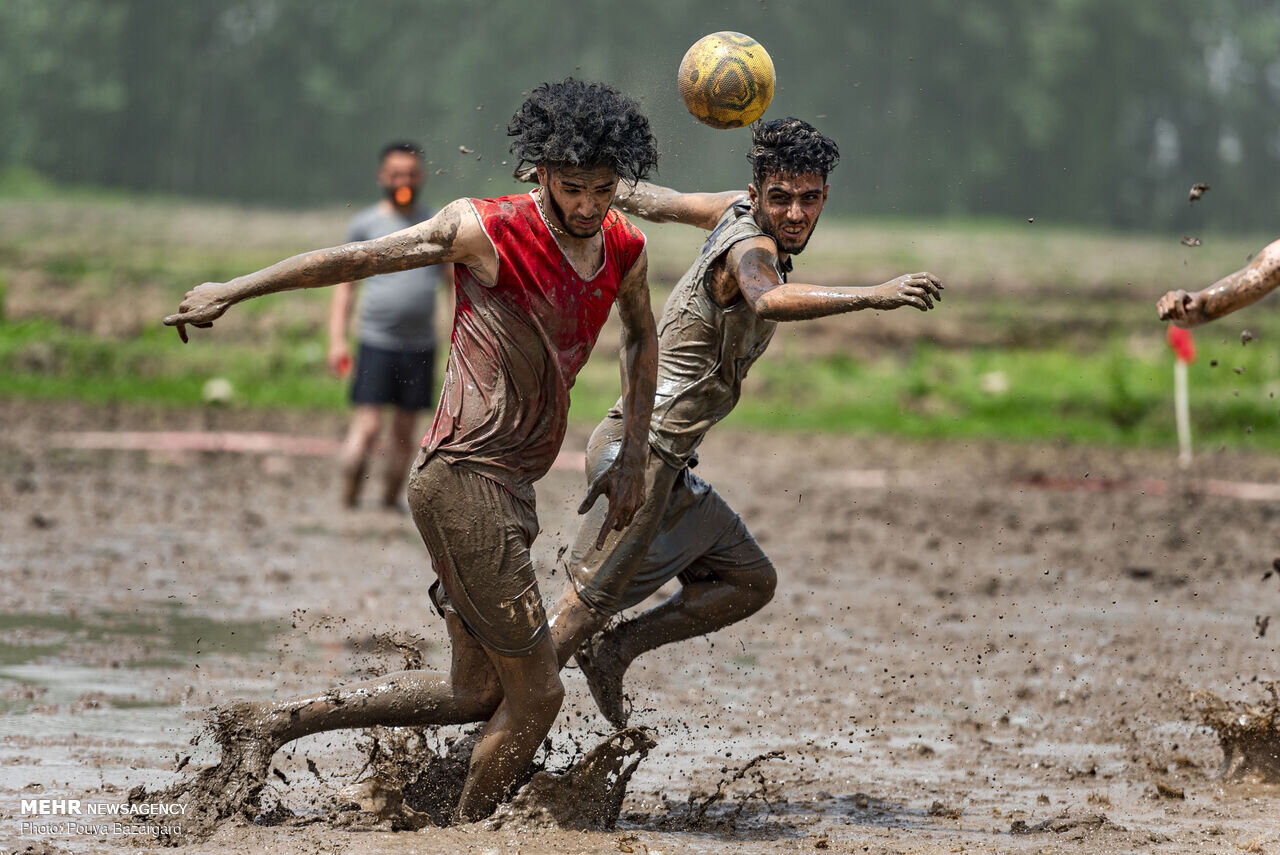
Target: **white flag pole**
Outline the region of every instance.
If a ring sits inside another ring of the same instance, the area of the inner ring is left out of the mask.
[[[1180,359],[1175,359],[1174,366],[1175,398],[1175,407],[1176,421],[1180,452],[1179,457],[1179,466],[1184,469],[1189,467],[1192,461],[1192,456],[1188,393],[1188,373],[1187,364]]]

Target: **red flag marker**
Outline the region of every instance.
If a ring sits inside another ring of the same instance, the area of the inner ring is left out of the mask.
[[[1167,328],[1167,341],[1179,361],[1188,364],[1195,360],[1196,352],[1192,332],[1169,324]]]

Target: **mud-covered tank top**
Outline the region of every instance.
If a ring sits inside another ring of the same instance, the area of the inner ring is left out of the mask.
[[[610,312],[622,279],[643,253],[646,238],[620,212],[610,211],[603,222],[603,262],[594,275],[584,278],[573,268],[546,223],[533,193],[488,200],[469,200],[498,255],[496,283],[487,287],[465,266],[456,267],[456,300],[450,352],[434,422],[423,441],[424,448],[454,464],[463,465],[497,481],[518,495],[531,495],[532,483],[547,473],[563,441],[571,388]]]
[[[764,235],[751,214],[746,198],[729,207],[708,237],[699,254],[668,298],[658,327],[659,353],[656,397],[650,429],[650,446],[667,464],[680,469],[690,460],[707,431],[731,412],[739,399],[742,383],[751,366],[765,350],[778,324],[761,318],[741,295],[727,308],[715,303],[708,286],[712,267],[735,243]],[[784,282],[790,263],[775,265],[779,276]],[[610,413],[615,417],[621,415],[620,401]]]

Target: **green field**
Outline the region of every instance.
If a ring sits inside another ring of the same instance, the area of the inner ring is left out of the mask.
[[[756,366],[730,423],[761,428],[1170,446],[1173,442],[1171,359],[1152,308],[1166,287],[1201,287],[1242,264],[1273,236],[1201,235],[1203,246],[1189,250],[1173,236],[1104,235],[1038,221],[825,221],[792,278],[834,284],[872,284],[899,273],[930,269],[948,284],[940,310],[854,315],[783,327],[769,353]],[[328,294],[323,291],[278,295],[236,307],[211,331],[197,331],[187,347],[159,323],[189,288],[205,280],[224,280],[299,251],[340,241],[350,209],[297,213],[125,197],[50,198],[44,191],[0,198],[0,398],[47,398],[199,408],[205,381],[220,376],[234,384],[233,407],[337,410],[344,407],[344,388],[323,371],[324,333]],[[1270,300],[1197,333],[1201,357],[1191,369],[1192,415],[1198,445],[1279,450],[1280,318]],[[574,389],[573,419],[594,422],[618,394],[613,325]],[[686,227],[649,228],[656,310],[698,245],[699,233]],[[1255,339],[1246,347],[1239,336],[1246,327]]]

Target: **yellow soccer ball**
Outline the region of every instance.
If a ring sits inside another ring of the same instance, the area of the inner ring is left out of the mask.
[[[768,53],[755,39],[737,32],[725,31],[707,35],[691,46],[682,59],[678,73],[678,85],[680,96],[689,112],[701,122],[717,129],[739,128],[748,125],[763,115],[771,102],[775,86],[774,66]]]

